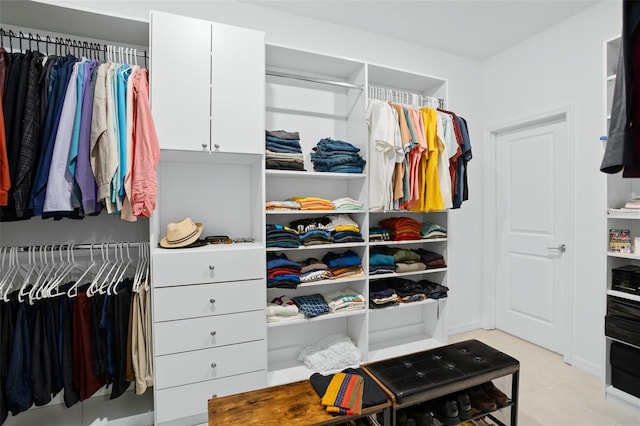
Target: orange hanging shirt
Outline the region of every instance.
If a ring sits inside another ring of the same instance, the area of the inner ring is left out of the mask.
[[[0,97],[0,206],[7,206],[8,202],[8,192],[11,186],[7,153],[6,148],[6,142],[5,127],[2,104],[2,97]]]

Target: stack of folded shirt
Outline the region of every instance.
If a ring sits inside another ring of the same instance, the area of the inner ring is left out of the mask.
[[[291,299],[288,296],[284,295],[274,299],[269,303],[268,303],[266,308],[267,322],[269,323],[289,321],[304,318],[304,317],[299,311],[297,307]]]
[[[307,318],[313,318],[330,312],[330,308],[322,295],[318,294],[311,294],[313,295],[299,296],[295,297],[292,299],[303,315]]]
[[[332,201],[330,200],[317,197],[292,197],[292,200],[299,203],[301,206],[301,210],[333,210],[334,208]]]
[[[305,283],[317,281],[331,278],[331,274],[329,270],[327,265],[321,261],[315,258],[308,258],[302,262],[300,262],[301,266],[301,271],[300,282]]]
[[[399,278],[389,278],[388,283],[395,291],[398,297],[398,301],[402,303],[407,303],[425,300],[426,298],[425,292],[423,286],[416,282],[407,279]]]
[[[331,222],[333,230],[333,238],[335,243],[362,242],[364,241],[358,223],[345,214],[335,216],[333,215],[326,216]]]
[[[346,288],[348,289],[341,290],[327,294],[324,297],[333,313],[347,311],[360,310],[365,308],[365,300],[363,296],[353,290]]]
[[[396,305],[398,304],[398,297],[393,288],[388,283],[387,279],[384,279],[376,281],[370,283],[369,292],[369,304],[370,308],[375,309]]]
[[[294,201],[286,200],[284,201],[267,201],[265,204],[265,210],[300,210],[301,207],[299,203]]]
[[[369,275],[379,274],[394,273],[395,271],[395,260],[393,256],[385,253],[386,247],[371,247],[370,251],[369,264]]]
[[[449,288],[443,285],[426,280],[422,280],[418,282],[422,287],[424,292],[428,298],[435,299],[446,298]]]
[[[299,141],[299,132],[289,132],[282,130],[270,131],[266,130],[266,144],[265,157],[267,169],[304,171],[304,159]]]
[[[383,247],[383,253],[394,256],[395,266],[395,271],[399,273],[419,271],[426,269],[426,265],[422,260],[420,254],[416,251],[408,249],[393,248]]]
[[[421,227],[421,239],[440,238],[447,238],[447,229],[441,225],[430,223],[423,223]]]
[[[386,241],[390,240],[389,230],[385,228],[379,227],[370,227],[369,230],[369,240],[372,241]]]
[[[334,210],[364,210],[364,203],[358,201],[348,197],[344,197],[332,201],[334,205]]]
[[[362,404],[364,385],[364,379],[361,375],[346,373],[336,373],[331,380],[324,395],[322,396],[321,403],[326,406],[327,412],[336,414],[349,415],[360,415],[362,408]]]
[[[276,287],[283,288],[296,288],[300,281],[300,276],[301,266],[296,262],[289,260],[285,254],[278,255],[272,252],[267,252],[267,287],[272,288]]]
[[[334,243],[334,239],[331,231],[333,228],[330,218],[324,217],[318,218],[309,218],[301,219],[290,222],[289,226],[298,231],[300,243],[305,246]]]
[[[391,217],[383,220],[379,222],[379,226],[383,227],[388,229],[392,240],[396,241],[411,240],[417,240],[421,239],[421,231],[422,223],[414,219],[407,217]]]
[[[347,173],[362,173],[364,167],[366,163],[359,153],[360,149],[347,142],[336,140],[329,138],[324,138],[319,141],[311,154],[311,159],[315,171],[320,172]]]
[[[286,226],[277,224],[273,225],[269,223],[266,227],[266,247],[273,247],[294,248],[299,247],[300,243],[299,238],[299,234],[296,230]]]
[[[443,256],[437,253],[436,253],[420,248],[415,251],[420,257],[422,261],[425,265],[426,269],[441,268],[446,267],[446,263]]]
[[[355,252],[349,250],[340,254],[332,252],[329,252],[324,255],[322,260],[326,263],[330,270],[333,278],[340,278],[363,275],[361,260]]]

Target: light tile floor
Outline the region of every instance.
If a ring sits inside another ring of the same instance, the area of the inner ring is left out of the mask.
[[[450,336],[450,343],[471,339],[479,340],[518,359],[521,365],[520,378],[520,397],[518,422],[519,426],[593,426],[640,425],[640,412],[604,399],[601,379],[577,369],[565,363],[561,356],[503,332],[495,330],[476,330],[471,332]],[[493,381],[499,388],[510,394],[511,380],[510,376]],[[508,424],[509,409],[505,409],[498,417]]]

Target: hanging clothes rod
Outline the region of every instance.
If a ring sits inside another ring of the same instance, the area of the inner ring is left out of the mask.
[[[37,50],[40,50],[40,43],[44,43],[46,52],[49,55],[49,45],[54,45],[55,53],[60,55],[74,52],[76,56],[91,56],[86,53],[96,53],[96,60],[101,52],[105,61],[111,47],[113,49],[113,54],[118,54],[120,49],[127,50],[127,55],[139,57],[145,59],[145,65],[148,58],[147,50],[145,50],[138,54],[136,49],[119,46],[81,41],[69,38],[42,36],[37,33],[28,33],[26,34],[21,31],[6,30],[0,27],[0,46],[5,47],[4,40],[7,37],[10,50],[13,50],[13,39],[18,40],[18,47],[20,51],[24,50],[22,40],[28,41],[28,49],[32,51],[34,43]]]
[[[328,80],[296,74],[277,71],[267,70],[266,75],[300,80],[305,81],[334,86],[353,89],[363,90],[363,86],[344,82]]]
[[[373,99],[415,105],[424,105],[436,108],[445,108],[445,103],[444,99],[436,97],[426,96],[419,94],[383,87],[372,85],[368,85],[369,97]]]
[[[4,246],[0,247],[1,251],[13,249],[16,249],[21,252],[24,252],[34,248],[38,248],[45,247],[49,250],[66,250],[70,249],[77,250],[86,250],[93,249],[100,250],[101,247],[113,248],[118,246],[133,248],[148,246],[150,242],[101,242],[103,243],[63,244],[38,244],[23,246]]]

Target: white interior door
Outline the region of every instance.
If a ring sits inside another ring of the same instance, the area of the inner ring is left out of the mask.
[[[563,252],[572,248],[567,246],[569,205],[568,152],[567,121],[563,118],[500,133],[496,136],[497,170],[497,244],[496,327],[509,333],[558,353],[564,353],[567,297],[566,292],[569,276],[569,257]]]

